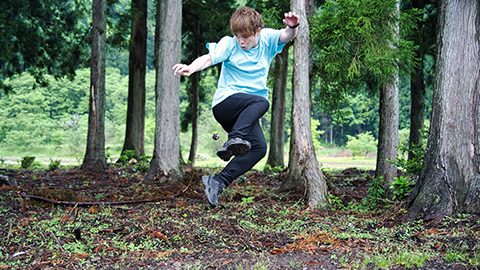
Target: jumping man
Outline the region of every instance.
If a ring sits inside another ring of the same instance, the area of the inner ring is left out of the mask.
[[[217,87],[212,103],[212,111],[216,120],[228,134],[228,139],[223,146],[217,151],[217,155],[224,161],[230,161],[222,171],[216,175],[201,177],[205,187],[205,193],[210,206],[214,207],[218,206],[218,195],[238,177],[252,168],[266,155],[267,147],[264,135],[258,120],[266,113],[269,107],[267,81],[268,70],[272,59],[284,49],[284,45],[296,37],[299,18],[294,12],[285,13],[283,23],[287,26],[283,29],[277,30],[263,27],[261,15],[253,9],[248,7],[243,7],[234,12],[230,20],[230,27],[234,36],[225,36],[217,43],[207,43],[209,53],[199,57],[189,65],[177,64],[173,67],[175,73],[184,76],[189,76],[193,73],[222,62],[221,71]]]

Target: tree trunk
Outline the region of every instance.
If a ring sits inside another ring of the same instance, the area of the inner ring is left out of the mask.
[[[398,75],[392,84],[382,87],[380,95],[380,119],[378,143],[378,148],[375,177],[383,177],[390,184],[397,175],[397,167],[391,162],[396,159],[397,155],[398,140],[399,112]]]
[[[196,151],[197,147],[198,129],[199,104],[199,97],[200,93],[199,82],[199,73],[197,72],[190,76],[191,84],[190,90],[191,100],[191,104],[190,102],[191,107],[192,135],[189,155],[188,162],[193,166],[195,162]]]
[[[128,106],[127,110],[125,139],[122,152],[129,150],[134,151],[137,158],[144,155],[144,138],[145,116],[145,85],[146,63],[147,29],[147,0],[132,0],[131,5],[131,14],[132,18],[130,43],[129,64]]]
[[[392,163],[397,157],[398,140],[399,118],[399,91],[398,87],[399,83],[399,77],[397,73],[391,83],[383,86],[382,87],[380,95],[380,115],[379,132],[376,168],[375,177],[383,177],[387,183],[391,183],[397,174],[397,167]],[[398,22],[395,29],[393,29],[395,35],[398,37]],[[396,1],[397,13],[399,17],[399,1]]]
[[[419,62],[412,75],[410,85],[411,101],[410,122],[409,147],[408,159],[410,160],[414,158],[412,148],[413,147],[422,143],[422,133],[424,126],[425,94],[424,73],[423,68],[424,70],[423,59],[424,55],[420,48],[416,51],[416,55],[420,61]]]
[[[105,0],[94,0],[92,6],[92,15],[93,19],[92,34],[90,89],[88,131],[85,157],[81,167],[83,170],[94,171],[104,170],[106,168],[105,147],[104,117],[105,91],[105,42],[106,28],[105,9],[106,5]]]
[[[410,219],[422,218],[427,220],[440,219],[444,216],[455,214],[459,212],[480,213],[480,125],[480,15],[480,3],[475,0],[452,0],[442,2],[438,42],[436,84],[433,100],[431,130],[423,170],[418,180],[413,193],[408,215]]]
[[[284,167],[284,146],[285,108],[285,102],[286,88],[288,73],[288,46],[283,49],[283,51],[275,57],[274,80],[272,100],[271,126],[270,135],[270,145],[267,164],[273,167]]]
[[[157,2],[156,31],[155,45],[156,61],[156,81],[155,85],[156,99],[156,122],[154,146],[154,151],[149,171],[146,176],[146,180],[152,180],[159,175],[167,175],[176,178],[180,176],[180,152],[179,139],[180,135],[179,118],[179,105],[180,79],[172,71],[172,66],[180,61],[181,39],[182,0],[166,0]]]
[[[425,100],[424,66],[424,50],[425,52],[424,43],[425,27],[423,27],[425,22],[421,21],[418,24],[418,30],[415,39],[416,44],[419,46],[416,50],[416,57],[419,61],[418,65],[415,68],[411,77],[410,84],[411,102],[410,119],[409,146],[408,159],[410,160],[414,158],[413,151],[413,147],[422,143],[423,137],[424,120]],[[412,8],[425,9],[425,0],[412,0]]]
[[[310,124],[310,112],[309,75],[309,46],[310,48],[309,28],[306,16],[306,0],[292,0],[290,9],[300,15],[300,24],[294,46],[294,74],[292,120],[292,130],[290,146],[290,155],[287,179],[282,186],[282,190],[301,189],[307,188],[308,192],[308,205],[312,208],[324,207],[327,203],[327,187],[324,175],[320,170],[313,145]]]

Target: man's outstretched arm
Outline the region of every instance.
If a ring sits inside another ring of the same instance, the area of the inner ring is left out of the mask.
[[[293,12],[289,12],[284,14],[284,16],[283,23],[287,26],[281,34],[279,40],[280,43],[286,43],[290,41],[296,37],[297,33],[297,28],[299,24],[299,18],[297,14]]]
[[[184,76],[189,76],[195,72],[200,71],[206,68],[211,66],[212,62],[209,54],[206,54],[199,57],[193,61],[190,65],[182,64],[177,64],[173,66],[174,73],[177,74]]]

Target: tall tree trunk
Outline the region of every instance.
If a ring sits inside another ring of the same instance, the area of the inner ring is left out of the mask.
[[[85,157],[82,166],[82,170],[99,171],[106,168],[105,145],[104,119],[105,89],[105,45],[106,25],[105,12],[106,4],[105,0],[93,0],[92,8],[93,18],[91,53],[90,97],[89,106],[89,113],[87,141]]]
[[[433,100],[433,107],[431,129],[423,170],[418,180],[413,193],[408,215],[410,219],[421,218],[428,220],[437,219],[460,212],[480,213],[480,87],[480,3],[476,0],[451,0],[442,2],[438,42],[436,84]]]
[[[380,95],[380,118],[377,160],[375,177],[383,177],[390,184],[397,175],[397,167],[391,162],[396,159],[397,155],[398,140],[399,110],[398,78],[398,77],[398,75],[392,84],[382,87]]]
[[[132,16],[129,59],[129,74],[128,97],[128,104],[127,111],[125,139],[122,152],[129,150],[134,151],[137,158],[144,155],[144,138],[145,116],[145,85],[146,63],[147,29],[147,0],[132,0],[131,5],[131,18]]]
[[[383,86],[382,87],[380,95],[380,115],[379,132],[376,168],[375,177],[383,177],[390,184],[397,175],[397,167],[391,162],[396,159],[397,155],[398,140],[399,118],[399,77],[397,73],[391,83]],[[396,28],[391,30],[395,32],[394,35],[398,37],[398,22]],[[398,0],[396,2],[397,11],[398,17],[400,11],[399,6],[400,4]]]
[[[197,147],[198,129],[199,103],[200,93],[199,81],[200,73],[196,72],[190,76],[191,83],[190,92],[191,97],[190,108],[191,109],[192,133],[190,149],[189,156],[188,160],[190,164],[194,165],[195,161],[196,151]]]
[[[146,180],[152,180],[158,175],[167,175],[175,178],[179,177],[181,173],[180,166],[180,150],[179,139],[180,135],[179,118],[179,105],[180,79],[172,71],[172,66],[180,61],[181,39],[182,0],[165,0],[157,2],[157,7],[155,44],[156,64],[156,81],[155,85],[156,99],[156,121],[154,151],[149,171],[146,176]]]
[[[408,159],[410,160],[414,158],[413,147],[422,143],[423,136],[422,132],[424,127],[425,95],[424,70],[424,54],[425,49],[424,40],[425,30],[423,26],[424,22],[418,22],[418,29],[415,40],[417,45],[420,46],[415,50],[416,57],[419,61],[418,65],[415,68],[411,77],[410,84],[411,102],[410,119],[409,146]],[[425,0],[413,0],[412,3],[412,8],[425,9]]]
[[[276,56],[274,70],[274,80],[272,100],[271,126],[270,135],[270,145],[267,164],[273,167],[284,167],[284,146],[285,108],[285,100],[288,71],[288,52],[289,46],[286,46],[281,53]]]
[[[423,59],[424,55],[419,48],[416,53],[417,58],[420,60],[411,77],[410,87],[411,99],[410,122],[409,147],[408,160],[414,158],[413,151],[413,147],[422,143],[422,133],[424,126],[425,94],[424,73],[423,68],[424,70]]]
[[[310,110],[311,104],[309,90],[309,49],[310,47],[309,28],[306,16],[306,0],[292,0],[290,9],[300,15],[300,24],[294,46],[294,74],[292,120],[292,132],[290,146],[290,155],[287,179],[282,186],[282,190],[303,189],[307,188],[308,192],[308,205],[312,208],[324,207],[327,203],[327,187],[324,175],[320,170],[313,145],[310,124]]]

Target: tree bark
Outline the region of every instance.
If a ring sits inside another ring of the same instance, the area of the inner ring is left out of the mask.
[[[283,49],[281,53],[276,56],[274,70],[274,80],[272,100],[271,126],[270,135],[270,145],[267,164],[273,167],[285,167],[284,158],[284,142],[285,138],[284,134],[285,120],[285,100],[288,71],[288,46]]]
[[[440,29],[438,39],[436,86],[433,99],[431,130],[423,169],[414,190],[409,208],[408,217],[412,219],[422,218],[426,220],[437,220],[447,215],[455,214],[459,212],[480,213],[480,125],[480,28],[480,3],[475,0],[452,0],[442,2],[440,20]]]
[[[380,118],[377,159],[375,177],[383,177],[387,183],[391,183],[397,174],[397,167],[392,162],[397,158],[399,115],[399,105],[398,82],[398,76],[396,76],[395,80],[392,84],[382,87],[380,95]]]
[[[105,12],[106,4],[105,0],[93,0],[92,7],[92,17],[93,22],[92,31],[91,56],[90,91],[89,111],[88,131],[85,157],[81,169],[91,171],[100,171],[106,169],[105,144],[104,120],[105,88],[105,45],[106,25]]]
[[[199,79],[199,73],[197,72],[190,76],[191,83],[190,92],[191,97],[190,107],[191,113],[192,129],[192,133],[190,149],[188,160],[191,165],[194,165],[195,161],[196,151],[197,147],[198,129],[199,103],[200,96]]]
[[[134,151],[137,158],[144,155],[144,138],[145,116],[145,85],[146,63],[147,29],[147,0],[132,0],[131,5],[131,18],[132,16],[129,59],[129,74],[128,97],[128,103],[126,121],[126,126],[125,139],[122,152],[129,150]]]
[[[173,65],[180,62],[181,38],[182,0],[166,0],[157,2],[156,31],[155,49],[156,57],[156,81],[155,86],[156,98],[156,122],[154,146],[154,151],[149,171],[146,176],[146,180],[152,180],[159,175],[165,175],[170,176],[175,179],[181,176],[180,163],[180,153],[179,138],[180,134],[179,119],[179,106],[180,78],[172,72]]]
[[[380,96],[380,115],[379,132],[376,168],[375,177],[383,177],[387,183],[391,183],[397,174],[397,167],[392,163],[397,157],[398,140],[399,118],[399,77],[397,73],[391,83],[386,85],[382,86]],[[396,28],[391,30],[395,32],[394,35],[398,37],[398,29],[399,31],[398,22]],[[400,10],[399,5],[400,5],[399,1],[397,0],[396,3],[398,17]]]
[[[414,158],[412,148],[413,147],[422,143],[423,135],[422,133],[424,126],[425,94],[424,74],[423,67],[424,69],[423,60],[424,54],[420,50],[422,49],[419,48],[416,53],[416,55],[420,61],[418,65],[413,72],[410,85],[411,101],[410,122],[409,147],[408,159],[410,160]]]
[[[410,82],[411,105],[410,114],[410,125],[409,140],[408,144],[409,146],[408,159],[410,160],[414,157],[412,149],[413,147],[422,143],[423,137],[424,120],[425,102],[424,64],[424,58],[425,52],[424,35],[426,35],[425,31],[424,22],[420,21],[418,24],[418,30],[415,39],[417,45],[419,46],[416,50],[415,54],[419,62],[413,71]],[[425,0],[412,0],[412,8],[425,9]]]
[[[320,170],[313,145],[310,124],[310,110],[311,106],[309,90],[309,49],[310,47],[309,28],[306,15],[306,0],[292,0],[290,9],[298,14],[300,18],[300,24],[297,36],[294,43],[294,74],[292,120],[292,131],[290,145],[290,155],[287,179],[282,186],[281,190],[304,189],[308,189],[308,204],[310,208],[319,208],[327,205],[327,187],[324,175]]]

